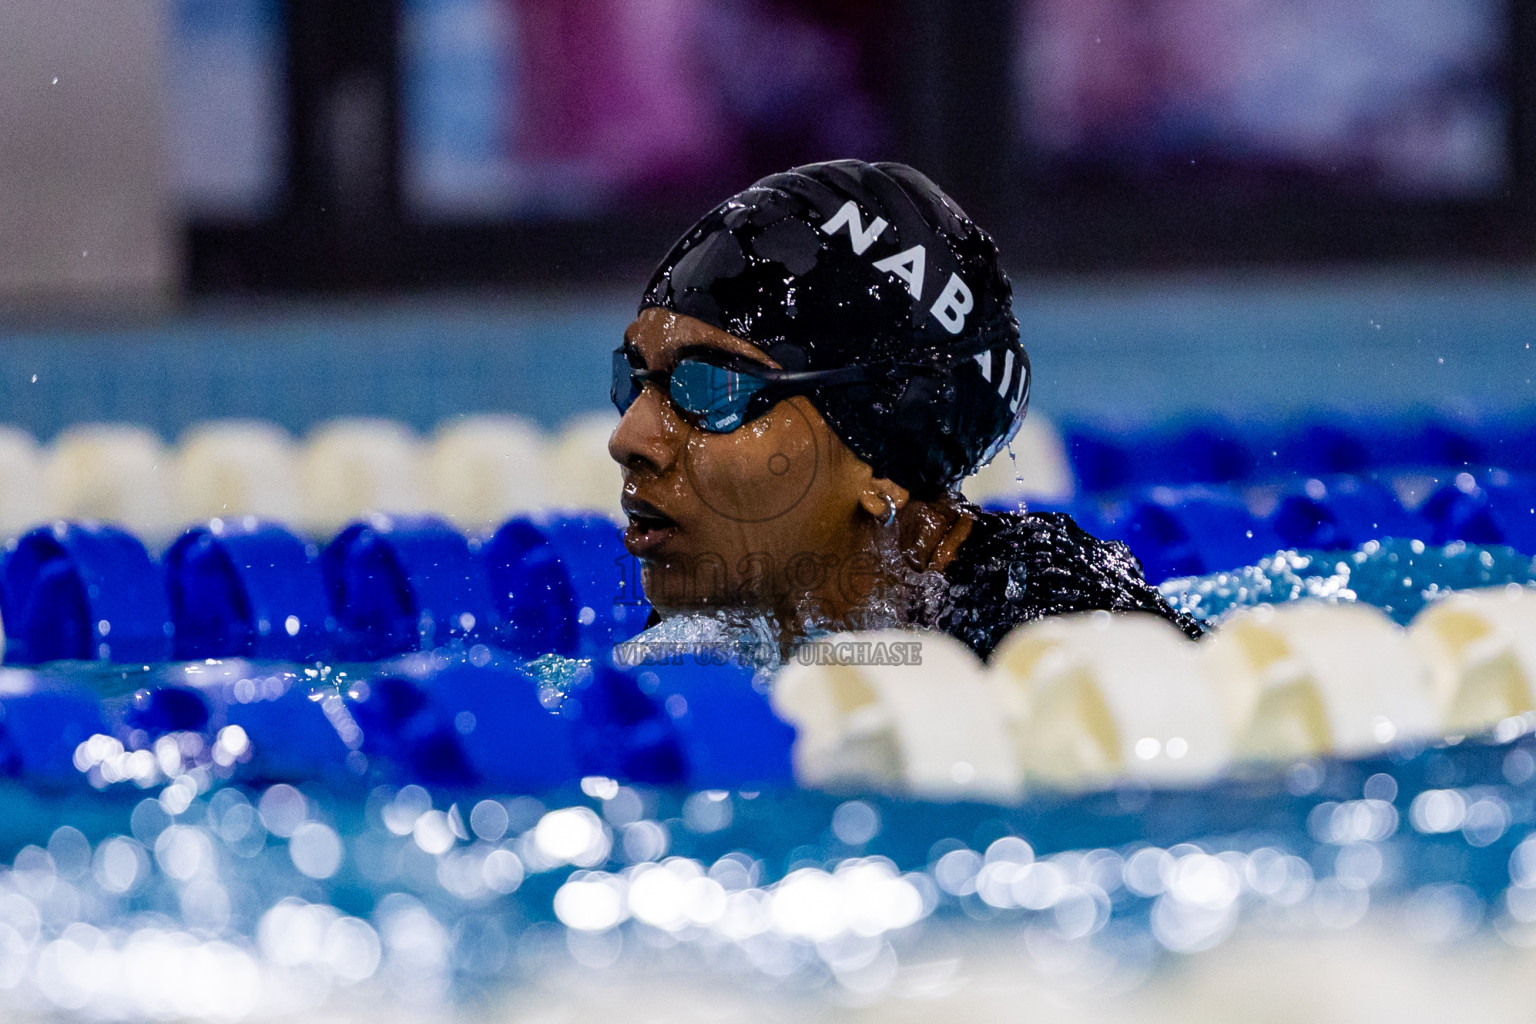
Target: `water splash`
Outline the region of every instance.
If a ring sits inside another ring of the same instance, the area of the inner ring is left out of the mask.
[[[1401,625],[1406,625],[1422,608],[1456,590],[1513,584],[1536,585],[1536,560],[1507,547],[1484,547],[1458,542],[1442,547],[1430,547],[1419,540],[1369,541],[1353,552],[1315,553],[1284,551],[1237,570],[1166,581],[1159,589],[1172,606],[1209,624],[1216,624],[1236,609],[1305,598],[1333,602],[1359,601],[1380,608]]]

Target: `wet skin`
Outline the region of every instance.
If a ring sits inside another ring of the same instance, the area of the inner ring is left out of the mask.
[[[612,433],[608,451],[623,469],[623,505],[628,521],[624,544],[640,561],[644,593],[662,616],[720,608],[771,615],[790,640],[810,622],[833,629],[865,625],[873,607],[889,607],[912,570],[943,569],[970,530],[971,520],[955,495],[921,503],[895,482],[879,477],[840,440],[806,396],[789,397],[730,434],[709,433],[689,423],[660,388],[648,384]],[[693,318],[654,308],[643,311],[626,331],[624,344],[633,366],[670,370],[683,348],[710,347],[769,366],[774,365],[756,346]],[[890,498],[900,510],[895,524],[881,526]]]

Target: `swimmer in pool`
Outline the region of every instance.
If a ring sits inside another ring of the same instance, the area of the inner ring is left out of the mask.
[[[1011,307],[1011,288],[992,240],[925,176],[902,164],[845,160],[809,165],[765,178],[714,208],[678,242],[656,271],[613,359],[612,398],[623,416],[609,441],[610,454],[622,466],[626,548],[638,558],[654,621],[695,613],[759,617],[787,649],[810,633],[909,625],[947,631],[985,658],[1014,625],[1057,613],[1097,610],[1152,612],[1197,637],[1200,624],[1168,607],[1124,544],[1095,539],[1063,513],[985,512],[962,497],[959,482],[1002,450],[1017,432],[1030,400],[1030,366]]]

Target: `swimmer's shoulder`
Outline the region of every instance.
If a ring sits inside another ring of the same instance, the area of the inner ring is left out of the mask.
[[[1100,539],[1087,531],[1067,513],[1046,511],[984,511],[971,506],[966,512],[974,518],[971,533],[961,545],[944,576],[964,587],[973,601],[983,599],[993,613],[1014,622],[1073,612],[1101,610],[1147,612],[1166,619],[1192,638],[1205,632],[1198,621],[1171,608],[1158,590],[1146,580],[1141,564],[1123,542]]]
[[[970,534],[958,550],[953,570],[996,571],[1012,565],[1034,575],[1044,574],[1046,579],[1061,578],[1111,577],[1128,581],[1144,578],[1140,564],[1122,542],[1101,540],[1088,532],[1070,515],[1062,512],[990,511],[967,509],[973,520]]]
[[[1124,551],[1139,574],[1141,568],[1124,544],[1100,539],[1089,533],[1068,513],[1047,511],[988,511],[969,504],[965,511],[972,521],[970,534],[957,552],[961,558],[971,562],[989,555],[999,556],[1010,554],[1014,556],[1073,554],[1079,549],[1106,546]]]

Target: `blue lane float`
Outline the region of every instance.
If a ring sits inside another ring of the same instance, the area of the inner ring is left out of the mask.
[[[1132,485],[1137,472],[1130,446],[1125,439],[1133,433],[1130,429],[1118,431],[1088,424],[1066,423],[1062,427],[1063,442],[1068,454],[1075,480],[1080,489],[1090,492],[1101,492],[1117,490]]]
[[[643,628],[650,610],[640,591],[637,562],[623,546],[621,529],[612,520],[600,515],[567,515],[548,520],[543,526],[551,543],[566,566],[577,603],[578,646],[581,654],[588,657],[607,657],[612,642],[635,634]]]
[[[481,548],[486,570],[504,626],[498,636],[506,648],[526,656],[549,652],[582,657],[606,657],[612,643],[642,630],[650,610],[640,591],[637,565],[622,544],[620,527],[601,515],[567,515],[554,517],[516,518],[503,525]]]
[[[12,664],[37,664],[58,660],[90,660],[126,663],[164,661],[173,655],[173,622],[161,574],[142,543],[126,531],[98,523],[61,523],[33,530],[12,543],[0,575],[0,608],[7,640],[6,661]]]
[[[306,662],[330,655],[336,622],[331,613],[316,548],[279,525],[244,519],[192,527],[164,555],[167,589],[176,630],[175,653],[179,659],[241,657]]]
[[[562,712],[578,719],[580,726],[577,732],[578,756],[584,773],[651,785],[680,785],[688,776],[684,740],[667,710],[651,695],[644,691],[634,674],[617,671],[600,660],[582,673],[577,683],[564,689]]]
[[[225,776],[237,769],[241,778],[262,782],[301,782],[312,778],[339,786],[357,785],[367,772],[367,763],[360,751],[363,736],[347,707],[341,688],[348,680],[332,676],[331,671],[229,659],[166,666],[131,694],[103,701],[114,735],[132,747],[153,747],[162,736],[196,734],[201,740],[187,756],[187,766],[200,763]]]
[[[95,712],[83,737],[84,723],[65,731],[82,739],[98,734],[87,746],[75,749],[74,768],[96,787],[130,780],[142,786],[173,780],[191,771],[203,774],[203,780],[238,778],[256,784],[315,781],[339,788],[358,787],[367,774],[367,761],[359,751],[362,737],[336,685],[316,670],[255,663],[236,659],[165,665],[148,671],[96,679],[101,690],[75,695]],[[47,669],[44,693],[53,695],[61,682],[79,681]],[[79,708],[66,704],[67,722],[88,723]]]
[[[191,687],[172,685],[156,685],[140,688],[125,700],[105,701],[104,706],[120,705],[119,714],[112,717],[121,719],[121,727],[115,731],[128,735],[138,730],[151,740],[172,732],[208,733],[211,717],[209,702],[201,693]]]
[[[1358,421],[1347,422],[1325,417],[1315,417],[1299,422],[1291,423],[1280,429],[1274,448],[1274,462],[1277,469],[1311,475],[1355,474],[1367,471],[1371,467],[1373,458],[1369,445],[1358,429]]]
[[[369,767],[361,752],[362,734],[341,696],[325,689],[313,690],[305,679],[286,675],[268,675],[264,690],[259,680],[257,693],[244,701],[235,691],[240,681],[224,681],[203,687],[204,694],[211,694],[210,734],[219,738],[228,726],[238,726],[249,743],[248,762],[241,765],[241,775],[264,782],[281,781],[297,783],[313,779],[339,786],[357,786]]]
[[[75,783],[81,778],[76,756],[77,748],[93,736],[108,732],[98,695],[79,681],[51,677],[20,669],[4,670],[0,694],[0,774],[13,778],[25,778],[59,784]]]
[[[727,651],[706,648],[700,652],[634,669],[637,686],[663,709],[676,732],[683,762],[681,783],[692,789],[741,789],[794,788],[791,758],[795,729],[772,712],[767,695],[767,676],[748,664],[735,663]]]
[[[547,652],[570,657],[578,651],[577,603],[569,572],[545,532],[529,519],[517,518],[506,523],[482,544],[481,551],[500,622],[496,636],[498,645],[516,654],[530,658]]]
[[[1106,493],[1146,486],[1254,482],[1285,475],[1320,476],[1434,468],[1496,465],[1511,470],[1536,469],[1536,417],[1525,411],[1475,415],[1461,409],[1442,409],[1428,415],[1361,415],[1352,411],[1319,411],[1288,421],[1245,420],[1238,422],[1210,416],[1193,416],[1160,423],[1097,420],[1092,422],[1063,422],[1062,435],[1080,491]]]
[[[1270,521],[1283,547],[1313,550],[1338,550],[1355,548],[1369,540],[1391,537],[1413,538],[1424,532],[1420,522],[1403,507],[1392,490],[1380,482],[1355,476],[1342,475],[1322,478],[1312,478],[1289,485],[1282,493]]]
[[[1484,440],[1487,462],[1511,471],[1526,472],[1536,471],[1536,410],[1519,409],[1488,416],[1482,425],[1479,436]]]
[[[1245,565],[1284,546],[1269,522],[1254,515],[1239,496],[1231,490],[1202,487],[1176,489],[1159,487],[1117,503],[1104,518],[1104,536],[1124,541],[1143,564],[1148,579],[1155,584],[1169,578],[1221,571]]]
[[[362,750],[376,770],[397,773],[402,781],[421,781],[431,785],[536,792],[565,785],[580,777],[577,735],[579,713],[562,713],[560,686],[534,675],[522,663],[478,645],[467,652],[437,652],[399,661],[351,688],[348,708],[361,730]]]
[[[1149,431],[1145,436],[1145,443],[1133,453],[1140,482],[1172,484],[1228,483],[1252,478],[1261,462],[1242,430],[1230,421],[1212,417],[1199,417],[1175,423],[1171,428]]]
[[[1527,554],[1536,554],[1536,479],[1496,471],[1477,475],[1463,471],[1433,492],[1417,510],[1427,527],[1428,541],[1439,546],[1456,541],[1485,545],[1506,545]]]
[[[1486,464],[1494,451],[1479,426],[1471,417],[1447,411],[1430,417],[1396,421],[1390,434],[1397,447],[1394,461],[1385,465],[1447,467]]]
[[[583,776],[603,776],[626,782],[698,788],[775,788],[792,786],[793,729],[775,716],[752,668],[687,660],[623,670],[582,660],[547,657],[523,663],[482,646],[465,651],[441,651],[404,659],[351,688],[348,706],[363,735],[362,749],[374,769],[400,780],[473,789],[536,793],[572,783]]]
[[[390,517],[378,515],[346,527],[326,548],[320,560],[337,626],[336,649],[341,659],[376,660],[460,640],[473,640],[495,633],[495,610],[484,566],[465,537],[437,517]]]

